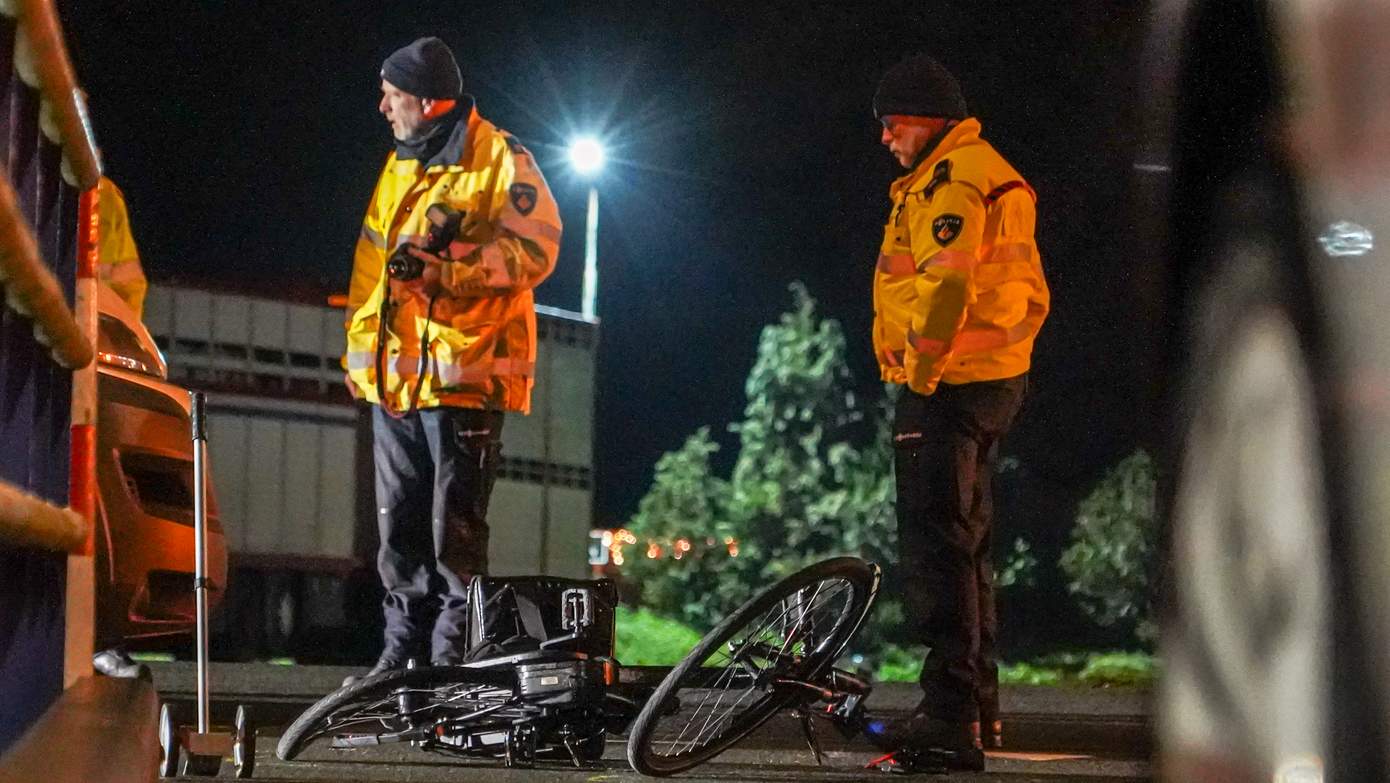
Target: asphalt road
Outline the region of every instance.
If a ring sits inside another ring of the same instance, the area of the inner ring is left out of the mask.
[[[320,694],[333,689],[347,670],[330,667],[274,667],[250,664],[213,665],[214,722],[228,721],[236,703],[247,704],[259,726],[255,780],[295,783],[302,781],[366,781],[388,783],[485,780],[489,783],[556,781],[647,781],[626,765],[625,737],[611,736],[602,762],[585,769],[544,762],[531,769],[507,769],[498,761],[449,757],[399,745],[337,750],[319,744],[308,747],[295,762],[282,762],[273,753],[281,729]],[[1151,750],[1143,693],[1096,693],[1035,689],[1005,689],[1006,752],[990,753],[985,773],[951,773],[948,778],[960,781],[1118,783],[1152,780],[1147,758]],[[860,739],[846,740],[828,731],[819,736],[826,755],[824,766],[818,766],[794,718],[780,715],[713,762],[674,779],[692,781],[832,781],[901,779],[864,766],[879,755]],[[163,698],[178,704],[183,715],[191,718],[192,668],[187,664],[155,664],[155,683]],[[877,713],[900,714],[910,709],[918,693],[913,687],[888,684],[876,689],[868,704]],[[923,775],[918,778],[937,780],[941,775]]]
[[[632,771],[626,763],[622,738],[611,740],[603,762],[585,770],[547,763],[528,770],[510,769],[486,760],[463,760],[430,754],[407,747],[342,750],[311,748],[295,762],[283,762],[273,756],[274,737],[263,737],[258,749],[255,779],[298,783],[302,781],[380,781],[384,783],[423,783],[483,780],[493,783],[651,781]],[[674,779],[688,781],[813,781],[888,780],[905,777],[863,768],[879,754],[863,750],[829,750],[823,766],[818,766],[809,750],[784,747],[749,747],[758,744],[751,739],[712,762]],[[1074,781],[1078,783],[1126,783],[1151,780],[1147,762],[1095,754],[990,753],[985,773],[950,773],[950,780],[1006,783]],[[921,775],[925,779],[941,779],[940,775]]]

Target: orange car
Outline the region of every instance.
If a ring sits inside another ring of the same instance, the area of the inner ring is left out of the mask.
[[[188,393],[167,381],[167,367],[150,334],[114,291],[103,285],[99,293],[98,474],[97,567],[97,649],[147,646],[152,641],[168,643],[168,637],[190,633],[194,626],[194,542],[193,465]],[[210,480],[208,484],[207,565],[210,609],[221,600],[227,583],[227,549]],[[110,668],[114,659],[98,654],[97,669]]]

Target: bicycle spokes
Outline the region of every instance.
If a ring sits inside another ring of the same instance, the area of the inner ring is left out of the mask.
[[[738,632],[725,644],[713,650],[701,666],[705,671],[694,696],[699,700],[683,719],[674,720],[654,746],[664,754],[675,755],[703,745],[730,728],[735,718],[759,700],[784,697],[789,680],[798,677],[809,659],[824,651],[820,649],[830,637],[829,631],[850,609],[852,586],[844,580],[827,579],[796,592],[777,602]]]

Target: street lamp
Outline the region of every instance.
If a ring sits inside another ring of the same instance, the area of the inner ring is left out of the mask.
[[[586,229],[585,262],[582,290],[582,315],[589,320],[596,316],[597,268],[596,258],[597,246],[598,196],[596,186],[592,180],[603,167],[605,156],[604,148],[598,140],[592,137],[583,137],[572,142],[569,151],[571,163],[577,173],[591,180],[588,196]]]

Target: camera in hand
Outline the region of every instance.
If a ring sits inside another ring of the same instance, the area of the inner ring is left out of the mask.
[[[427,208],[426,215],[429,225],[425,243],[417,248],[432,254],[440,254],[456,239],[464,215],[463,211],[453,209],[442,203],[436,203]],[[422,275],[426,262],[408,252],[409,244],[402,244],[395,249],[387,261],[386,268],[387,274],[392,278],[403,282],[417,279]]]

